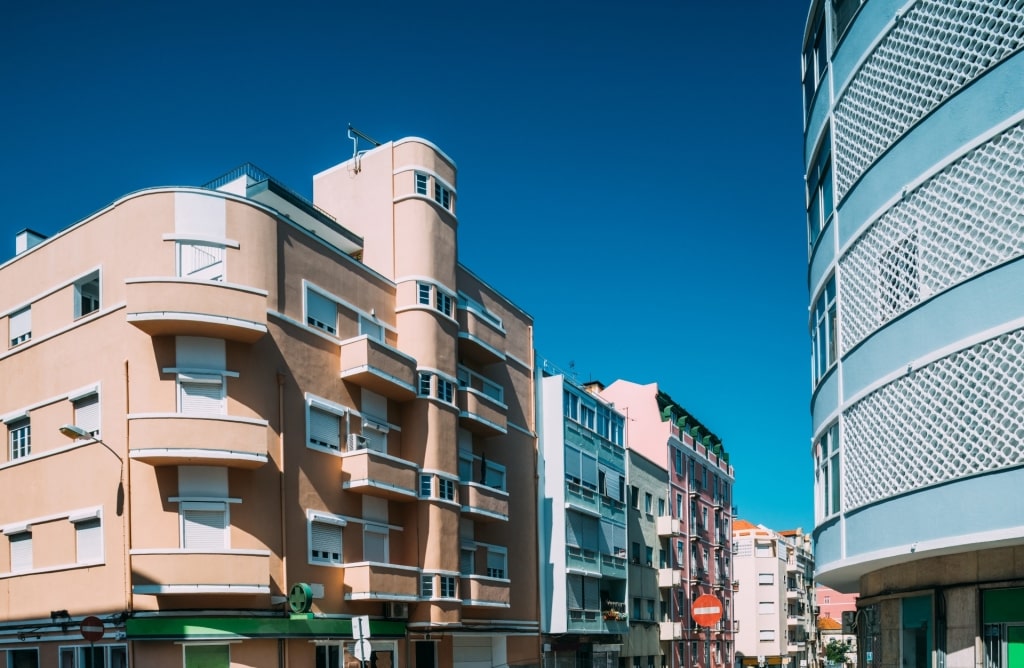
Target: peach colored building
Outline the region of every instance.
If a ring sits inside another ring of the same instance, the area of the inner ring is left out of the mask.
[[[0,463],[0,668],[301,666],[335,668],[366,649],[369,666],[537,665],[540,651],[536,559],[511,559],[510,550],[538,554],[532,319],[461,264],[457,256],[456,169],[451,159],[427,141],[411,138],[379,145],[313,177],[315,206],[250,165],[205,186],[152,188],[130,194],[50,238],[27,231],[19,237],[18,254],[0,267],[0,418],[7,443]],[[97,616],[102,637],[92,647],[82,636],[86,616]],[[369,646],[352,641],[362,629]]]

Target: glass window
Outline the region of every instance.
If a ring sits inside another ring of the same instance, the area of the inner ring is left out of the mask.
[[[425,196],[428,194],[428,178],[427,174],[416,172],[415,175],[415,185],[416,193]]]
[[[809,110],[816,93],[822,81],[827,64],[825,21],[825,16],[823,11],[815,18],[815,27],[804,47],[803,66],[803,81],[805,112]]]
[[[323,447],[335,450],[340,450],[341,436],[341,417],[336,414],[315,406],[309,406],[308,445]]]
[[[342,526],[336,523],[313,519],[310,523],[310,549],[309,560],[313,563],[327,563],[338,564],[342,563]]]
[[[816,384],[828,371],[837,360],[837,345],[836,316],[837,312],[835,278],[834,275],[827,280],[824,288],[816,299],[811,326],[813,380]]]
[[[422,474],[420,477],[420,497],[425,498],[431,497],[433,492],[433,486],[432,484],[433,476],[429,474]]]
[[[27,307],[9,315],[9,327],[10,347],[15,346],[31,339],[31,307]]]
[[[322,330],[332,335],[337,333],[337,307],[336,303],[318,292],[307,289],[306,297],[307,319],[307,324]]]
[[[75,283],[75,293],[74,316],[76,318],[92,313],[98,310],[100,306],[100,284],[98,272],[94,272]]]
[[[429,283],[419,282],[417,285],[417,300],[419,304],[427,305],[431,305],[431,299],[432,287]]]
[[[830,134],[826,131],[822,144],[812,161],[806,180],[808,209],[807,218],[809,244],[813,245],[821,232],[829,222],[833,214],[834,204]]]
[[[420,596],[424,598],[433,598],[433,581],[434,577],[433,574],[422,574],[420,581]]]
[[[225,250],[223,245],[194,242],[178,242],[178,277],[198,280],[225,281],[224,261],[225,257]]]
[[[455,485],[453,480],[446,478],[438,478],[439,488],[438,497],[444,500],[454,501],[456,497],[455,492]]]
[[[819,519],[838,513],[841,509],[841,487],[838,426],[838,422],[831,425],[824,433],[815,446],[816,466],[816,498],[818,509]]]
[[[442,575],[440,578],[440,585],[441,589],[440,594],[442,598],[456,598],[456,585],[457,579],[453,576]]]
[[[8,423],[9,437],[9,458],[12,460],[28,456],[31,452],[31,426],[29,418],[25,418]]]
[[[418,391],[420,396],[431,396],[431,381],[432,375],[424,372],[420,372],[418,378]]]

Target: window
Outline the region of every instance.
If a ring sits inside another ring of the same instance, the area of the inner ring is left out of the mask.
[[[9,315],[9,325],[10,347],[18,345],[31,339],[31,307],[27,307]]]
[[[307,288],[306,295],[306,320],[307,324],[333,335],[337,334],[337,327],[338,315],[336,303],[318,292]]]
[[[837,44],[854,17],[861,5],[863,0],[832,0],[831,4],[833,15],[833,43]]]
[[[451,501],[455,501],[456,497],[455,492],[455,484],[452,479],[438,477],[438,497],[441,499]]]
[[[452,295],[435,285],[425,282],[417,282],[417,303],[427,306],[432,306],[438,311],[449,317],[454,317],[454,311],[455,299]]]
[[[326,448],[340,452],[341,435],[342,431],[341,416],[326,409],[310,405],[309,410],[308,421],[308,445]]]
[[[821,519],[839,512],[841,508],[841,485],[838,428],[838,421],[829,427],[818,441],[815,448],[816,468],[816,500]]]
[[[375,320],[362,315],[359,316],[359,331],[360,335],[365,335],[371,340],[383,343],[385,339],[383,326]]]
[[[455,396],[455,384],[450,380],[428,372],[420,372],[418,376],[418,390],[419,396],[427,397],[432,396],[446,403],[454,404]]]
[[[632,563],[640,563],[640,543],[635,541],[631,543],[632,559]]]
[[[824,288],[816,299],[811,326],[813,379],[815,383],[823,377],[836,361],[837,353],[836,310],[836,298],[835,279],[833,275],[827,281]]]
[[[446,293],[436,290],[436,302],[435,307],[442,313],[450,317],[453,317],[453,306],[454,302],[452,297]]]
[[[658,516],[666,516],[666,500],[663,498],[658,498]]]
[[[453,211],[453,203],[454,197],[452,191],[438,182],[438,181],[435,177],[434,184],[434,200],[444,208],[449,211]]]
[[[99,398],[98,394],[93,393],[73,401],[74,420],[73,425],[81,428],[94,438],[98,438],[100,433],[100,423]]]
[[[810,110],[811,104],[819,87],[820,87],[827,64],[827,48],[824,11],[815,18],[815,28],[804,47],[803,62],[803,83],[805,112]]]
[[[333,564],[342,564],[342,533],[344,521],[339,518],[331,518],[316,516],[309,523],[309,544],[310,548],[309,559],[310,563]]]
[[[578,421],[579,398],[567,390],[563,391],[564,409],[564,415],[574,421]]]
[[[126,647],[122,645],[100,645],[96,646],[60,647],[60,668],[127,668],[128,664]]]
[[[433,584],[434,574],[422,574],[420,580],[420,596],[423,598],[433,598]]]
[[[224,265],[225,251],[224,245],[194,242],[178,242],[178,276],[182,278],[213,281],[224,281],[225,277]]]
[[[182,549],[200,550],[221,550],[228,547],[228,508],[226,502],[197,502],[181,501],[180,506],[180,519],[181,545]]]
[[[454,403],[454,385],[451,381],[438,377],[437,380],[437,398],[446,403]]]
[[[758,605],[758,614],[775,614],[775,605],[774,601],[761,601]]]
[[[425,305],[431,305],[432,286],[427,283],[419,282],[417,285],[417,303]]]
[[[417,194],[426,196],[428,193],[428,182],[429,178],[427,174],[419,172],[415,172],[415,190]]]
[[[774,573],[768,572],[763,572],[758,574],[758,585],[774,585]]]
[[[653,497],[651,493],[645,492],[644,499],[644,510],[647,515],[651,515],[653,511]]]
[[[444,598],[456,598],[456,586],[457,578],[453,576],[443,575],[440,578],[440,595]]]
[[[648,567],[653,566],[653,547],[649,546],[645,546],[645,562]]]
[[[674,467],[676,475],[681,476],[684,474],[683,467],[683,454],[680,448],[673,447]]]
[[[99,518],[93,517],[74,522],[76,539],[76,562],[80,564],[99,562],[103,561],[102,524]]]
[[[98,272],[94,272],[77,281],[74,286],[74,317],[78,318],[96,311],[100,308],[100,285]]]
[[[813,245],[832,217],[834,208],[833,182],[832,175],[830,134],[826,131],[823,141],[811,163],[806,179],[807,197],[807,220],[809,244]]]
[[[7,665],[11,668],[39,668],[38,649],[13,649],[7,651]]]
[[[432,374],[420,372],[418,376],[418,392],[420,396],[431,396],[431,384]]]
[[[580,424],[593,431],[595,427],[596,411],[594,407],[582,404],[580,414]]]
[[[24,418],[12,422],[8,424],[9,436],[9,446],[10,460],[14,460],[20,458],[28,456],[31,452],[31,426],[29,418]]]
[[[630,503],[633,508],[639,509],[639,488],[636,486],[631,486],[630,491]]]
[[[183,646],[184,660],[184,668],[227,668],[231,665],[230,656],[230,645],[187,645]]]
[[[487,576],[492,578],[505,579],[507,570],[507,552],[496,548],[488,548],[487,555]]]
[[[775,641],[775,629],[760,629],[759,632],[759,641]]]
[[[365,524],[363,531],[363,559],[370,562],[389,563],[389,532],[387,526]]]
[[[222,415],[226,413],[223,376],[216,374],[210,374],[178,373],[178,412],[183,414],[200,415]]]
[[[26,530],[17,533],[9,534],[11,573],[30,571],[33,567],[32,535],[30,531]]]
[[[433,476],[429,474],[422,474],[420,477],[420,498],[428,498],[432,496],[433,490]]]
[[[646,599],[646,615],[645,619],[650,620],[654,620],[655,618],[654,609],[655,611],[655,603],[653,599]]]

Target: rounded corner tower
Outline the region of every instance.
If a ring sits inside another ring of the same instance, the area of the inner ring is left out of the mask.
[[[1024,651],[1024,573],[1024,249],[1024,3],[1019,0],[814,0],[810,5],[802,49],[812,390],[816,580],[837,590],[860,593],[856,622],[862,666],[967,667],[1014,668]]]

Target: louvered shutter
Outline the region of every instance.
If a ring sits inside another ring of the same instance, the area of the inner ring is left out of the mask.
[[[9,538],[11,554],[11,572],[24,572],[32,569],[33,565],[32,540],[31,532],[25,532],[10,535]]]
[[[181,507],[182,521],[182,547],[186,549],[201,550],[223,550],[228,546],[227,535],[227,514],[225,504],[221,503],[195,502],[183,502]]]
[[[568,598],[567,605],[569,609],[582,609],[584,602],[583,578],[581,575],[571,574],[567,576],[567,592]]]
[[[506,578],[506,564],[507,562],[506,553],[488,550],[487,555],[487,571],[489,577],[502,578]]]
[[[337,307],[335,303],[322,295],[311,290],[307,290],[307,324],[311,325],[333,334],[337,333]]]
[[[586,516],[579,516],[580,522],[580,546],[585,549],[597,552],[599,548],[599,522],[597,518]]]
[[[581,473],[580,477],[584,485],[592,489],[597,489],[598,475],[597,476],[598,467],[596,458],[586,453],[582,453],[580,465],[581,467]]]
[[[311,560],[335,563],[341,563],[342,539],[341,527],[332,523],[313,521],[311,525]]]
[[[579,481],[581,477],[580,450],[566,444],[565,451],[565,471],[567,479]]]
[[[582,545],[583,535],[582,516],[574,512],[566,512],[566,541],[567,545],[578,547]]]
[[[587,610],[600,610],[600,590],[599,592],[600,581],[593,578],[584,577],[582,580],[583,584],[584,602],[583,608]]]
[[[77,563],[87,563],[101,561],[103,556],[102,547],[102,527],[100,518],[77,521],[75,524]]]
[[[388,558],[387,549],[388,534],[384,531],[376,530],[370,527],[365,527],[363,532],[364,548],[363,560],[383,563],[387,563]]]
[[[9,334],[12,345],[28,339],[31,333],[31,308],[26,308],[9,316]]]
[[[475,571],[475,550],[463,548],[460,552],[460,572],[464,575],[472,575]]]
[[[309,439],[311,443],[340,450],[340,416],[314,407],[310,407],[309,420]]]
[[[200,415],[225,415],[225,405],[223,395],[223,380],[222,376],[192,375],[179,374],[180,402],[180,412],[185,414]]]
[[[87,432],[93,436],[98,436],[100,429],[100,409],[99,398],[97,394],[93,394],[74,401],[74,424]]]

